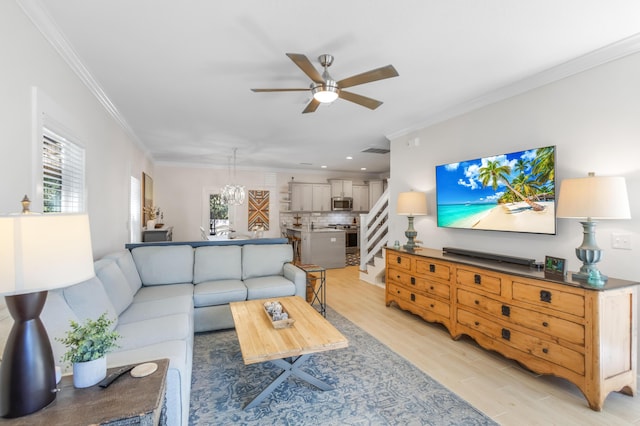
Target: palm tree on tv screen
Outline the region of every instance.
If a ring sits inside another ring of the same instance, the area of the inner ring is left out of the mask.
[[[511,167],[505,164],[500,164],[499,160],[489,160],[485,166],[480,168],[478,175],[483,186],[486,187],[490,185],[494,191],[498,189],[498,184],[501,180],[505,184],[510,191],[523,201],[527,203],[534,211],[543,211],[545,207],[534,202],[511,185],[509,178],[511,171]]]

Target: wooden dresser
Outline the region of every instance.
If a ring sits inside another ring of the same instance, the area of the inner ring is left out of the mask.
[[[419,249],[413,252],[398,249],[386,248],[386,306],[392,303],[429,321],[443,323],[455,340],[465,333],[483,347],[493,350],[519,362],[534,372],[562,377],[575,384],[585,396],[591,409],[600,411],[607,395],[614,390],[633,396],[636,391],[637,333],[636,299],[638,283],[611,278],[603,288],[594,288],[578,282],[547,278],[544,273],[527,267],[446,254],[433,249]]]

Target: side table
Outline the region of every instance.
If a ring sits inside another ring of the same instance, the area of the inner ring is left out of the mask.
[[[306,300],[326,318],[326,269],[321,266],[313,264],[298,264],[296,265],[306,273],[307,294],[311,296]]]
[[[73,385],[73,380],[71,375],[63,377],[58,385],[60,390],[55,400],[50,405],[39,411],[23,417],[11,419],[0,419],[0,424],[33,426],[40,425],[138,425],[151,426],[160,424],[165,398],[165,387],[167,371],[169,363],[168,359],[153,360],[158,366],[158,370],[148,376],[140,378],[134,378],[129,373],[125,373],[108,387],[103,389],[97,385],[77,390]],[[107,375],[116,369],[108,369]]]

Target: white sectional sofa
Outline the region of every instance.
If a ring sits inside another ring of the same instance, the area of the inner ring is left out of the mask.
[[[293,256],[291,245],[282,243],[272,244],[214,245],[200,242],[142,246],[110,254],[95,262],[96,277],[68,288],[50,291],[41,318],[48,332],[56,361],[60,360],[65,348],[55,339],[63,336],[69,328],[69,320],[82,321],[87,318],[96,318],[105,312],[114,320],[114,328],[122,337],[118,342],[120,347],[107,355],[107,362],[110,367],[164,358],[170,359],[166,390],[166,419],[168,425],[188,425],[194,332],[207,331],[234,327],[229,307],[230,302],[250,299],[296,295],[305,298],[306,277],[304,272],[290,263]],[[0,326],[0,332],[7,332],[11,324]],[[0,344],[4,345],[7,335],[0,335]],[[7,322],[12,320],[0,317],[0,321]]]

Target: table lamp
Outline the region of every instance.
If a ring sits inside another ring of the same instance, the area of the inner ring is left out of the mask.
[[[88,216],[84,214],[21,214],[23,215],[0,216],[0,294],[5,296],[6,304],[14,322],[7,340],[0,368],[0,416],[12,418],[20,417],[37,411],[51,403],[56,397],[55,361],[45,328],[39,317],[45,303],[48,290],[67,286],[81,282],[94,276],[93,258]]]
[[[583,262],[580,270],[572,275],[573,280],[581,280],[595,286],[603,286],[608,278],[600,272],[595,264],[601,260],[602,252],[597,245],[595,238],[596,219],[631,219],[626,183],[624,177],[606,177],[596,176],[591,172],[587,177],[581,178],[566,179],[562,181],[559,194],[557,212],[557,218],[570,218],[587,219],[580,222],[583,227],[583,243],[575,249],[577,258]]]
[[[412,250],[416,247],[415,240],[417,233],[413,226],[414,216],[425,215],[427,214],[426,194],[422,192],[412,191],[398,194],[397,209],[397,214],[408,216],[408,228],[405,232],[408,241],[403,247],[408,250]]]

